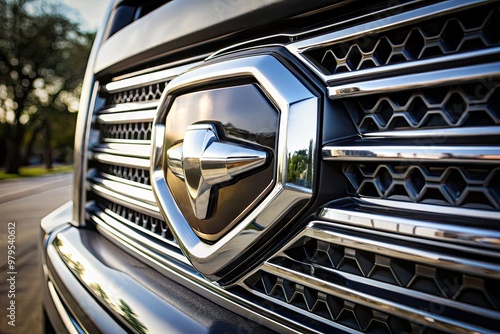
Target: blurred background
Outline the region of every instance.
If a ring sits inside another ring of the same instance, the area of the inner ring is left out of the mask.
[[[40,292],[42,271],[38,249],[41,218],[71,199],[73,144],[81,86],[86,65],[96,31],[103,18],[108,1],[104,0],[0,0],[0,333],[45,333]],[[15,222],[15,269],[16,273],[15,292],[16,318],[15,327],[8,324],[7,312],[9,288],[7,281],[7,227],[9,222]]]
[[[30,175],[44,173],[44,169],[53,170],[56,166],[71,166],[73,153],[73,140],[82,81],[88,57],[96,31],[103,17],[107,1],[90,0],[0,0],[0,179],[23,175]],[[29,166],[37,166],[37,168],[24,168]]]

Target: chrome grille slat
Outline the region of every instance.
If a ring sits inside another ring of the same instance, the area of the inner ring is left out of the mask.
[[[356,83],[328,87],[328,94],[330,98],[335,99],[379,93],[384,93],[403,90],[423,88],[431,86],[443,85],[453,83],[453,84],[469,82],[474,80],[486,78],[496,78],[500,77],[498,70],[500,66],[500,61],[488,64],[473,65],[467,67],[446,69],[400,76],[394,76],[387,78],[368,81],[357,81]]]
[[[150,216],[155,218],[162,219],[162,217],[156,205],[146,203],[141,200],[135,199],[125,195],[119,193],[105,187],[99,184],[92,183],[90,186],[91,189],[95,194],[108,200],[132,209],[139,212]]]
[[[127,103],[115,105],[107,105],[97,111],[95,115],[101,115],[126,112],[131,112],[145,110],[155,110],[158,104],[158,101],[149,101],[147,102],[143,102]]]
[[[448,223],[438,223],[437,216],[435,221],[428,220],[424,218],[419,219],[399,217],[355,210],[351,210],[332,207],[326,207],[321,210],[319,215],[322,219],[347,225],[360,227],[366,229],[370,229],[423,238],[448,242],[454,244],[461,244],[473,247],[488,247],[496,250],[500,250],[500,232],[492,229],[482,228],[471,226],[455,225]]]
[[[123,143],[107,143],[101,144],[93,147],[93,152],[100,152],[115,155],[131,157],[149,159],[151,147],[147,144],[143,145],[139,144]]]
[[[90,156],[96,161],[106,164],[113,164],[121,166],[136,168],[145,169],[149,169],[150,165],[150,160],[148,159],[135,158],[131,157],[120,156],[104,153],[91,153]]]
[[[152,191],[148,189],[137,188],[129,184],[106,179],[99,177],[95,176],[90,179],[92,185],[101,187],[111,192],[128,197],[131,200],[140,201],[149,206],[150,207],[156,207],[156,201]]]
[[[99,114],[97,117],[97,122],[103,124],[120,124],[124,123],[147,122],[152,122],[156,114],[156,109],[149,109],[147,110],[134,111],[122,112],[115,112],[103,114]],[[134,108],[133,110],[138,110]]]

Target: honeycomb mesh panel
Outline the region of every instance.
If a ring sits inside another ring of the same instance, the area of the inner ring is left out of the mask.
[[[164,89],[167,83],[164,82],[149,85],[123,91],[107,95],[106,103],[109,105],[114,105],[126,103],[141,102],[152,101],[159,100]]]
[[[144,229],[152,232],[162,238],[166,239],[170,241],[174,241],[174,238],[166,222],[157,218],[141,213],[121,205],[99,197],[96,200],[97,206],[103,210],[107,209],[116,214],[129,221],[137,226],[141,229]]]
[[[151,140],[152,130],[152,122],[140,122],[138,123],[131,123],[109,124],[100,124],[99,127],[103,139],[109,139],[132,140]]]
[[[500,168],[493,165],[469,164],[453,165],[434,163],[415,164],[409,161],[404,162],[366,163],[348,163],[344,165],[343,171],[352,186],[353,195],[418,203],[434,204],[458,207],[496,210],[500,209]]]
[[[280,277],[262,270],[260,270],[245,280],[245,284],[252,290],[257,291],[268,296],[273,300],[284,302],[291,306],[333,322],[338,323],[351,329],[358,331],[372,333],[429,333],[428,329],[407,319],[403,319],[387,313],[379,311],[309,287],[307,287],[291,280]],[[282,307],[278,304],[270,306],[273,310]],[[262,304],[269,306],[269,303]]]
[[[491,310],[500,310],[500,291],[496,288],[500,283],[498,279],[476,275],[472,275],[423,263],[419,263],[402,258],[397,258],[380,253],[376,253],[306,237],[301,239],[285,251],[289,257],[301,263],[340,271],[367,278],[419,292]]]
[[[497,3],[462,11],[434,19],[430,19],[411,25],[385,31],[380,33],[366,34],[358,38],[337,43],[311,51],[305,52],[307,56],[320,66],[320,70],[326,74],[332,74],[348,72],[413,61],[460,53],[493,47],[500,45],[500,8]]]
[[[360,133],[397,130],[445,128],[500,125],[500,83],[496,81],[489,81],[485,80],[461,85],[409,91],[403,91],[392,93],[371,95],[345,99],[342,102],[356,125]]]
[[[100,164],[99,169],[102,172],[121,178],[146,185],[151,185],[150,181],[150,177],[149,170],[142,169],[115,165],[104,164]]]

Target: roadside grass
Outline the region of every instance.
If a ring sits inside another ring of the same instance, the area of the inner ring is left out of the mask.
[[[42,166],[31,166],[21,167],[19,171],[19,175],[6,173],[4,171],[0,171],[0,180],[17,178],[22,177],[31,177],[47,175],[59,173],[65,173],[73,171],[73,166],[69,165],[65,165],[61,166],[55,166],[50,170],[49,170]]]

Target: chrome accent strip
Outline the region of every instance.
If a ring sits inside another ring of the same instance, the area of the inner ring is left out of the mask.
[[[151,145],[151,141],[149,140],[145,140],[125,139],[107,138],[103,138],[102,137],[101,142],[106,143],[126,144],[145,145]]]
[[[430,327],[453,332],[461,332],[465,329],[469,331],[484,332],[483,328],[451,319],[422,310],[419,310],[358,291],[310,276],[308,276],[299,272],[270,263],[265,263],[261,269],[277,276],[290,280],[307,287],[324,292],[324,293],[336,296],[354,303],[363,305],[383,312],[392,314],[404,319],[411,319],[412,322],[416,322]],[[275,303],[276,299],[271,298],[265,294],[257,293],[262,297]],[[291,308],[289,304],[283,303],[279,303],[286,307]]]
[[[144,158],[146,159],[150,157],[151,146],[147,145],[127,144],[119,143],[104,143],[97,146],[93,147],[93,151],[106,153],[114,155],[119,155],[129,157]]]
[[[97,116],[96,121],[102,124],[121,124],[125,123],[146,122],[153,122],[154,118],[156,115],[156,109],[149,109],[151,110],[135,111],[131,111],[124,113],[115,113],[101,114]]]
[[[418,211],[429,212],[435,213],[436,211],[444,207],[433,205],[399,201],[378,199],[372,198],[363,197],[362,201],[376,205],[390,207],[405,210],[409,210],[418,214]],[[475,218],[479,217],[487,219],[495,219],[500,221],[500,211],[494,210],[485,210],[471,209],[450,207],[446,207],[446,213],[450,215],[464,216],[466,217]]]
[[[406,130],[384,131],[367,133],[363,133],[363,137],[393,138],[420,138],[424,137],[439,138],[457,137],[486,136],[496,136],[500,135],[500,126],[485,126],[483,127],[465,127],[461,128],[457,127],[453,128],[443,128],[415,130]]]
[[[327,88],[328,96],[333,99],[379,93],[384,93],[403,90],[422,88],[447,84],[451,83],[456,84],[470,81],[475,79],[494,78],[500,77],[499,69],[500,67],[500,62],[495,62],[484,64],[426,72],[393,77],[336,86]]]
[[[414,161],[436,161],[480,163],[500,163],[500,146],[491,147],[485,146],[462,146],[458,147],[448,146],[349,146],[330,146],[328,145],[323,147],[323,159],[328,161],[331,160],[354,161],[374,161],[397,160],[406,159]]]
[[[480,275],[488,277],[500,278],[500,264],[485,263],[471,259],[450,256],[414,248],[410,248],[396,244],[391,244],[353,236],[338,232],[328,231],[316,226],[319,225],[328,226],[328,222],[316,221],[309,223],[307,228],[300,236],[308,236],[323,241],[340,245],[382,254],[388,256],[426,264],[475,275]]]
[[[488,247],[494,249],[500,250],[500,232],[498,231],[466,226],[462,226],[425,221],[379,214],[361,212],[353,210],[326,207],[321,209],[319,214],[319,218],[338,223],[388,232],[416,237],[431,239],[477,247]]]
[[[137,188],[133,186],[123,183],[119,182],[98,177],[92,177],[88,179],[93,184],[98,186],[103,187],[117,194],[120,194],[126,196],[131,199],[137,200],[149,205],[152,207],[156,207],[156,204],[153,192],[147,189]]]
[[[158,105],[158,101],[148,102],[134,102],[112,105],[106,108],[101,109],[96,113],[100,115],[103,114],[107,114],[123,112],[129,112],[143,110],[156,110]]]
[[[312,197],[312,189],[308,186],[295,185],[287,180],[289,155],[304,148],[308,153],[308,147],[315,147],[317,135],[317,115],[319,98],[312,93],[277,59],[269,55],[258,55],[245,58],[233,59],[203,66],[188,72],[171,81],[162,97],[152,136],[153,140],[152,166],[150,172],[153,189],[162,210],[183,251],[197,269],[210,279],[217,279],[216,273],[227,264],[234,260],[275,223],[293,208]],[[270,193],[260,203],[257,207],[220,239],[212,245],[206,243],[197,236],[184,218],[171,194],[166,183],[163,164],[164,125],[167,110],[168,96],[179,90],[198,84],[217,81],[223,79],[234,79],[252,76],[281,111],[279,130],[276,183]],[[309,158],[313,166],[314,153]],[[312,180],[314,175],[308,175]]]
[[[120,156],[104,153],[93,153],[92,158],[97,161],[102,163],[114,165],[118,165],[128,167],[146,169],[150,168],[150,159],[144,159]]]
[[[79,334],[86,333],[80,328],[76,328],[61,300],[56,290],[52,281],[48,280],[47,283],[49,292],[52,300],[56,308],[57,312],[65,327],[69,334]]]
[[[112,233],[117,235],[117,233],[126,235],[135,240],[134,241],[147,246],[151,249],[177,261],[190,265],[190,264],[181,252],[177,244],[167,239],[163,238],[148,230],[140,227],[134,223],[122,217],[111,211],[106,209],[106,210],[94,213],[90,215],[90,219],[94,221],[99,226],[104,225],[106,230],[112,229],[117,232]],[[137,233],[138,230],[159,241],[173,247],[179,251],[176,252],[169,248],[151,241],[151,240]]]
[[[127,207],[134,210],[153,217],[159,219],[163,219],[157,207],[146,203],[140,200],[137,200],[113,191],[97,184],[90,184],[90,188],[98,195],[108,200]]]
[[[159,71],[141,75],[134,77],[123,79],[118,81],[114,81],[106,84],[105,88],[108,93],[113,93],[134,88],[157,83],[170,80],[175,77],[191,68],[201,64],[201,62],[197,62],[188,64]]]
[[[303,55],[303,52],[338,42],[356,38],[362,38],[371,33],[378,33],[393,28],[421,20],[427,17],[437,17],[464,8],[469,8],[485,2],[484,0],[473,0],[464,2],[460,0],[452,0],[430,5],[387,17],[385,13],[381,13],[382,19],[365,23],[342,30],[329,33],[316,37],[293,43],[287,46],[288,50],[301,59],[306,65],[326,82],[337,79],[335,75],[326,75],[319,70],[308,58]],[[392,71],[395,67],[387,66],[382,71]],[[371,73],[368,69],[364,74]]]
[[[113,175],[100,171],[99,173],[103,178],[118,182],[127,184],[136,187],[145,189],[149,191],[153,191],[150,185],[148,185],[133,181],[123,178]]]

